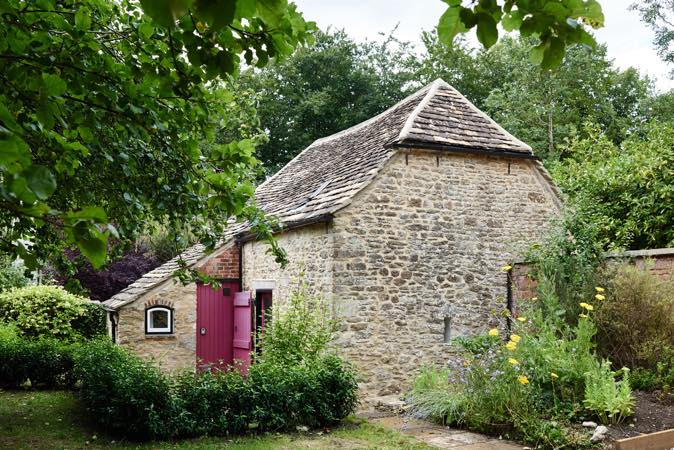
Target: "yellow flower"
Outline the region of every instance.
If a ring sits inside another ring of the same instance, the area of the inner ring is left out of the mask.
[[[463,362],[463,365],[466,367],[470,366],[470,362],[467,360]]]
[[[512,266],[508,265],[506,265],[501,268],[502,271],[507,272],[511,270],[512,268]]]
[[[531,301],[536,301],[539,299],[537,297],[533,297],[532,296]]]
[[[517,346],[516,342],[512,341],[509,341],[505,346],[509,351],[513,351],[515,350]]]
[[[583,307],[581,308],[586,308],[588,304],[583,302],[579,303],[579,306]]]
[[[488,333],[489,336],[495,337],[499,335],[499,333],[498,329],[494,328],[492,328]]]
[[[516,334],[512,334],[510,337],[510,338],[513,342],[518,343],[520,342],[521,338],[520,336]]]
[[[589,311],[591,311],[595,308],[592,307],[594,306],[590,304],[586,304],[585,308]]]
[[[517,379],[520,384],[525,385],[529,383],[529,381],[527,377],[523,375],[519,375]]]
[[[597,293],[601,293],[605,292],[605,289],[601,287],[595,287],[595,289]]]
[[[579,317],[583,318],[587,318],[589,316],[583,313],[582,313],[578,315],[580,316]]]
[[[519,364],[519,361],[515,360],[517,359],[512,358],[508,358],[508,362],[512,365],[514,365],[514,366]]]
[[[517,320],[521,322],[526,322],[527,320],[527,318],[525,317],[518,317]]]
[[[601,294],[597,294],[596,296],[595,294],[595,299],[599,300],[600,301],[605,300],[605,296]]]
[[[560,377],[556,374],[557,373],[552,372],[550,374],[553,379],[556,379]]]

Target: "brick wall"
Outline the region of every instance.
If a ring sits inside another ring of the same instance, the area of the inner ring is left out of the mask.
[[[217,251],[198,266],[197,269],[215,278],[230,279],[238,279],[240,266],[239,261],[239,248],[236,243],[232,242],[225,248]]]
[[[610,253],[605,255],[609,264],[613,264],[627,262],[635,264],[642,268],[648,268],[651,272],[660,277],[670,279],[674,278],[674,248],[667,248],[665,249],[640,250],[621,252],[623,253]],[[526,263],[517,263],[513,265],[512,276],[512,292],[514,301],[533,298],[537,295],[537,283],[531,276],[531,267]]]

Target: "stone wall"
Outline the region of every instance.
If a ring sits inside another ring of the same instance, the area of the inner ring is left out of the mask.
[[[145,294],[136,301],[121,308],[118,313],[117,343],[129,349],[144,359],[153,360],[161,368],[168,371],[177,369],[194,368],[196,359],[196,286],[192,284],[184,286],[179,282],[174,280],[168,280]],[[174,333],[170,335],[145,335],[145,309],[154,303],[162,304],[174,308]]]
[[[301,279],[309,283],[310,292],[319,294],[327,299],[331,299],[333,287],[333,261],[334,245],[332,241],[332,231],[330,223],[319,223],[288,231],[277,236],[279,245],[288,252],[289,263],[286,268],[281,269],[272,257],[267,253],[268,245],[265,241],[251,241],[244,244],[242,253],[243,277],[243,290],[255,290],[255,284],[273,285],[273,301],[275,306],[281,307],[290,294],[297,286]]]
[[[419,368],[426,363],[446,364],[451,355],[444,335],[448,327],[450,338],[478,333],[499,324],[496,315],[506,307],[506,275],[500,269],[536,238],[547,225],[550,217],[558,212],[558,200],[533,161],[482,156],[417,151],[395,155],[373,182],[355,197],[351,205],[336,214],[333,222],[335,252],[333,294],[347,324],[338,342],[346,355],[359,369],[362,390],[367,395],[387,395],[405,390]]]
[[[194,369],[196,361],[196,285],[192,283],[185,286],[170,278],[144,294],[137,300],[119,309],[116,341],[143,358],[155,361],[163,370]],[[205,257],[195,268],[213,277],[224,279],[239,278],[239,254],[237,245],[232,243]],[[156,305],[164,305],[174,309],[174,333],[170,335],[145,335],[145,309]]]

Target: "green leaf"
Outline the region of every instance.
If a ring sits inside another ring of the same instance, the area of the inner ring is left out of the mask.
[[[485,48],[490,48],[498,41],[498,33],[496,21],[491,15],[484,13],[479,13],[477,16],[477,36],[479,40]]]
[[[147,22],[142,22],[138,29],[140,34],[145,40],[149,40],[152,36],[154,33],[154,27],[151,23]]]
[[[48,96],[59,96],[65,93],[67,89],[67,83],[61,79],[60,76],[55,74],[43,73],[42,75],[43,89],[44,93]]]
[[[274,26],[278,24],[282,19],[286,10],[287,4],[287,0],[257,0],[258,12],[260,17],[267,25]]]
[[[103,208],[98,206],[86,206],[76,211],[70,211],[65,215],[68,219],[74,222],[77,220],[85,220],[92,221],[96,223],[105,224],[108,220],[107,214]]]
[[[441,42],[448,46],[451,46],[454,38],[460,32],[465,31],[465,27],[460,18],[461,6],[450,6],[441,17],[437,27],[438,32],[438,36]]]
[[[508,13],[503,16],[502,23],[504,30],[510,32],[519,29],[522,24],[523,16],[519,10],[515,10]]]
[[[548,14],[554,17],[556,21],[563,23],[570,16],[570,11],[566,8],[561,3],[553,2],[546,2],[543,11]]]
[[[40,165],[32,165],[24,172],[28,188],[41,200],[45,200],[51,196],[55,190],[57,185],[56,180],[51,172],[47,167]]]
[[[31,156],[29,147],[21,138],[13,134],[5,135],[0,139],[0,168],[9,173],[17,173],[19,172],[31,164]]]
[[[530,59],[532,63],[536,65],[540,65],[543,60],[545,50],[546,46],[543,42],[542,44],[532,48],[530,52]]]
[[[91,27],[91,22],[90,12],[86,9],[80,8],[75,15],[75,23],[76,27],[80,30],[87,30]]]
[[[564,57],[565,47],[564,41],[558,38],[551,38],[549,46],[545,49],[543,57],[541,64],[541,67],[546,70],[552,69],[559,66],[562,62]]]
[[[234,18],[235,13],[236,3],[234,0],[196,0],[196,4],[197,14],[204,22],[209,23],[214,30],[218,30],[230,24]]]
[[[236,18],[248,18],[252,17],[255,13],[257,8],[257,0],[236,0]]]
[[[82,253],[90,262],[95,269],[102,267],[106,261],[107,249],[107,240],[105,234],[101,233],[94,225],[86,222],[78,222],[73,228],[73,236],[76,244]]]
[[[31,189],[29,189],[26,178],[20,176],[13,179],[9,185],[9,191],[19,200],[25,203],[30,205],[34,203],[37,199],[37,198]]]
[[[192,0],[140,0],[143,10],[159,24],[168,27],[172,27],[179,18],[185,15],[192,5]]]

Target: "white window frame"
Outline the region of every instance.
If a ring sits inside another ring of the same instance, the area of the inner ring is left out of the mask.
[[[173,334],[173,309],[169,307],[165,306],[154,306],[146,309],[145,312],[145,333],[149,335],[164,334]],[[168,322],[167,327],[153,327],[151,321],[152,313],[158,311],[162,311],[167,312],[168,316]]]

